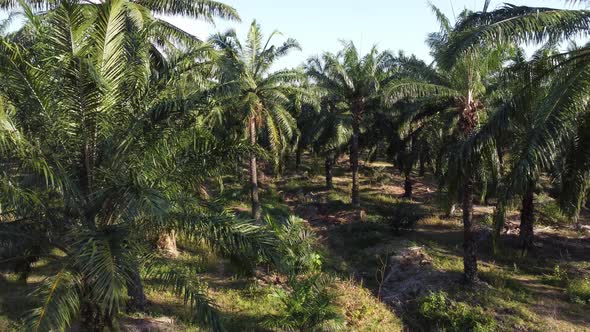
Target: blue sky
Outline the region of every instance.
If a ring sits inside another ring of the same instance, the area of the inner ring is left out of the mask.
[[[217,20],[215,25],[181,17],[166,17],[168,21],[201,38],[205,39],[214,32],[234,28],[243,39],[250,24],[255,18],[261,25],[263,30],[267,35],[274,30],[283,32],[283,37],[277,38],[276,43],[282,42],[281,38],[292,37],[299,41],[303,51],[293,53],[279,63],[276,67],[293,67],[302,63],[310,56],[320,54],[325,51],[337,52],[341,47],[340,40],[352,40],[360,50],[365,52],[373,45],[377,45],[380,50],[388,49],[394,51],[403,50],[408,54],[413,54],[426,61],[431,60],[425,41],[427,34],[438,30],[439,26],[429,8],[427,0],[365,0],[361,1],[347,0],[219,0],[236,8],[242,19],[241,23]],[[463,9],[482,10],[484,0],[430,0],[451,18]],[[490,9],[494,9],[506,2],[520,5],[554,7],[582,8],[583,5],[566,5],[566,0],[492,0]],[[0,12],[0,18],[6,18],[6,13]]]
[[[221,0],[237,9],[242,19],[242,23],[217,21],[216,27],[184,18],[168,18],[169,21],[202,38],[206,38],[214,31],[235,28],[240,36],[244,37],[251,22],[254,18],[261,24],[263,31],[267,34],[276,29],[282,32],[284,36],[297,39],[303,48],[302,52],[294,53],[282,61],[281,66],[296,66],[303,62],[307,57],[327,51],[336,52],[340,47],[340,39],[353,40],[360,49],[365,51],[375,44],[382,50],[389,49],[395,51],[402,49],[407,53],[412,53],[425,60],[430,61],[428,49],[424,42],[427,34],[438,30],[438,25],[425,0],[366,0],[360,1],[342,0]],[[449,17],[454,17],[453,12],[457,14],[464,8],[482,10],[484,0],[432,0],[432,3],[442,9]],[[490,8],[495,8],[505,2],[509,2],[520,5],[554,7],[566,7],[564,0],[515,0],[499,1],[493,0]]]

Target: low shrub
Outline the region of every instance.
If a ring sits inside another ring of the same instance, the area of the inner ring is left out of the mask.
[[[318,240],[316,235],[304,221],[303,219],[294,216],[289,216],[283,223],[277,224],[270,219],[266,222],[272,227],[279,238],[279,243],[282,254],[281,261],[281,267],[286,273],[295,274],[320,271],[322,264],[322,257],[319,252],[318,247]]]
[[[579,304],[590,304],[590,278],[586,277],[575,276],[574,274],[568,273],[566,269],[562,268],[560,265],[556,265],[551,274],[545,275],[543,277],[543,282],[551,285],[565,288],[565,291],[570,301]]]
[[[493,215],[489,214],[484,215],[480,220],[479,218],[479,223],[486,226],[490,227],[490,228],[494,226],[494,219]]]
[[[387,223],[393,228],[394,232],[399,233],[403,231],[409,231],[415,228],[417,222],[422,219],[427,215],[422,207],[417,204],[405,201],[401,201],[392,205],[394,206],[391,207],[388,215],[384,218]]]
[[[559,206],[556,201],[552,200],[548,200],[537,206],[538,212],[539,210],[538,216],[537,223],[543,225],[555,226],[562,225],[566,225],[570,223],[570,221],[561,211]]]
[[[566,270],[564,269],[559,265],[555,265],[555,266],[551,274],[545,275],[543,277],[543,282],[550,285],[556,286],[563,287],[567,285],[568,279],[568,275]]]
[[[275,292],[274,296],[278,297],[283,306],[279,314],[267,316],[264,320],[263,325],[268,328],[275,329],[280,329],[288,331],[329,331],[338,330],[343,324],[343,319],[334,303],[336,299],[336,295],[330,288],[332,279],[322,274],[316,274],[303,278],[292,278],[289,283],[292,289],[290,293],[283,289],[279,289]]]
[[[566,291],[570,300],[575,303],[586,304],[590,304],[590,278],[573,278],[567,282]]]
[[[480,332],[489,331],[495,331],[496,327],[496,322],[494,318],[488,314],[479,306],[475,306],[462,302],[457,302],[449,299],[447,293],[441,291],[439,292],[432,292],[428,295],[422,298],[419,305],[419,314],[424,322],[428,324],[428,328],[432,330],[449,331],[476,331]]]

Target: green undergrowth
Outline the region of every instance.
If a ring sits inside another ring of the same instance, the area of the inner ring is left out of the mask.
[[[463,302],[454,301],[448,297],[447,293],[441,291],[439,292],[432,292],[420,300],[418,312],[420,318],[430,330],[439,330],[453,332],[467,331],[490,332],[495,331],[497,326],[496,320],[479,305],[474,306]]]
[[[490,239],[483,240],[480,245],[479,268],[482,284],[474,289],[466,288],[461,284],[462,260],[462,225],[459,217],[444,218],[435,194],[431,202],[422,203],[402,199],[397,195],[382,188],[404,183],[388,166],[364,167],[361,197],[364,215],[362,219],[353,214],[350,204],[351,189],[346,164],[335,168],[335,189],[325,190],[321,162],[313,162],[296,174],[287,174],[278,182],[262,184],[261,197],[263,214],[282,240],[285,254],[282,264],[300,267],[292,277],[261,266],[256,276],[245,275],[228,260],[220,257],[204,246],[178,239],[182,255],[175,259],[158,258],[161,266],[190,271],[203,282],[203,290],[218,307],[228,331],[302,330],[373,331],[553,331],[583,330],[588,323],[587,313],[590,309],[590,263],[558,257],[546,257],[532,253],[526,256],[508,245],[502,247],[496,256],[491,253]],[[376,296],[380,286],[380,274],[387,269],[385,262],[403,248],[421,246],[432,261],[432,268],[444,272],[449,279],[441,290],[421,294],[396,313]],[[53,272],[53,268],[41,260],[35,266],[28,285],[21,284],[13,274],[0,281],[0,331],[19,331],[21,315],[35,305],[27,295],[35,284]],[[163,290],[156,280],[146,279],[145,286],[150,303],[147,311],[132,317],[173,317],[177,331],[202,331],[191,322],[190,312],[174,294]],[[219,206],[220,211],[230,210],[245,218],[249,217],[249,193],[239,181],[227,180],[222,190],[212,191],[210,203]],[[538,208],[542,224],[562,224],[566,222],[551,203]],[[316,220],[313,229],[297,218],[290,221],[295,224],[289,226],[290,215],[299,212],[303,218],[309,212]],[[490,219],[484,216],[477,219],[478,224],[489,227]],[[543,307],[542,303],[550,303],[552,312]]]
[[[268,328],[284,328],[292,324],[303,324],[327,318],[324,327],[337,326],[337,331],[385,331],[401,331],[401,321],[384,304],[379,302],[369,291],[351,280],[332,277],[325,280],[324,288],[317,290],[315,284],[306,284],[305,277],[298,283],[292,283],[278,275],[263,281],[257,279],[234,276],[216,276],[224,267],[218,266],[216,271],[206,271],[202,276],[210,284],[207,293],[219,307],[223,317],[223,322],[228,331],[262,331]],[[200,331],[197,326],[190,324],[190,315],[179,299],[169,292],[162,292],[158,285],[147,282],[146,292],[151,302],[147,315],[149,317],[169,316],[177,318],[177,331]],[[177,261],[168,261],[172,265],[180,264],[192,261],[202,265],[202,260],[185,252]],[[321,310],[310,312],[305,309],[319,306]],[[302,331],[308,331],[309,326],[301,325]]]
[[[549,285],[556,286],[562,288],[570,302],[582,305],[590,305],[590,274],[578,271],[573,272],[569,270],[574,270],[571,266],[571,264],[565,264],[561,265],[557,264],[553,269],[552,273],[543,276],[543,282]]]
[[[537,199],[536,209],[538,210],[537,223],[542,225],[557,226],[562,226],[570,224],[570,219],[561,212],[559,205],[555,200],[551,198],[546,195],[539,195]]]

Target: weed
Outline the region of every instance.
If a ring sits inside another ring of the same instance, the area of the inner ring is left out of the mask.
[[[543,282],[550,285],[558,286],[562,287],[566,285],[568,280],[568,275],[565,269],[556,264],[551,274],[542,276],[542,280]]]
[[[539,211],[537,223],[543,225],[557,226],[560,225],[566,225],[570,223],[570,220],[562,213],[560,208],[556,201],[553,200],[549,200],[544,202],[537,207]]]
[[[327,194],[328,201],[333,202],[339,202],[345,204],[350,204],[351,202],[351,196],[347,194],[339,192],[333,191]]]
[[[271,219],[267,219],[267,223],[273,228],[279,239],[280,248],[283,254],[281,258],[281,264],[284,271],[291,274],[296,274],[309,272],[320,271],[322,264],[322,258],[318,251],[318,240],[316,235],[302,219],[294,216],[289,216],[283,223],[278,224]]]
[[[482,271],[481,275],[482,279],[492,286],[496,288],[506,288],[511,279],[510,274],[507,270],[499,269],[501,270],[496,270],[483,273]]]
[[[475,306],[462,302],[457,302],[449,299],[447,293],[442,291],[438,292],[432,292],[420,300],[419,311],[419,315],[429,324],[431,328],[448,331],[495,331],[497,323],[493,317],[485,312],[480,306]]]
[[[407,231],[412,230],[415,228],[417,222],[426,216],[425,211],[417,204],[405,201],[400,201],[392,206],[390,210],[390,214],[384,218],[387,223],[393,228],[394,232],[399,233],[403,231]]]
[[[342,325],[343,320],[334,304],[336,297],[335,293],[329,289],[332,279],[320,274],[316,274],[302,279],[294,278],[290,279],[290,285],[293,289],[290,293],[282,289],[278,289],[275,294],[282,304],[285,309],[279,314],[271,315],[264,320],[264,326],[271,328],[278,328],[287,330],[308,331],[320,331],[333,330]]]
[[[586,277],[587,278],[574,278],[568,281],[566,288],[566,292],[572,302],[582,304],[590,304],[590,279]]]
[[[549,275],[544,275],[542,280],[547,284],[565,288],[566,293],[571,302],[581,304],[590,304],[590,279],[587,277],[578,277],[569,275],[566,270],[559,265],[556,265],[553,270],[553,273]]]
[[[487,214],[483,216],[479,221],[481,224],[489,227],[493,227],[494,225],[494,220],[493,215],[489,214]]]

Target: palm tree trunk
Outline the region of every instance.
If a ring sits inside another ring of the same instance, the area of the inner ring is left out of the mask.
[[[297,145],[296,152],[296,170],[299,171],[301,165],[302,149],[303,151],[301,144],[302,146],[301,140],[300,140]]]
[[[464,234],[464,279],[467,284],[473,284],[477,279],[477,244],[473,228],[473,179],[470,174],[463,185],[462,202]]]
[[[250,158],[250,178],[251,194],[252,216],[256,222],[259,222],[261,218],[261,210],[259,198],[258,188],[257,165],[256,157],[254,153],[251,153]],[[249,127],[250,142],[253,146],[256,145],[256,125],[255,118],[251,116]]]
[[[413,196],[413,181],[411,177],[411,172],[405,172],[404,191],[403,199],[404,198],[406,198],[411,200]]]
[[[279,177],[283,175],[286,167],[286,163],[287,163],[286,157],[281,155],[279,158],[278,166],[277,168],[277,172],[275,175],[275,177]]]
[[[326,187],[328,189],[333,189],[333,176],[332,171],[333,161],[333,157],[328,154],[325,159],[325,167]]]
[[[107,318],[102,314],[100,309],[98,305],[90,301],[86,296],[82,295],[82,299],[80,307],[80,331],[97,332],[103,332],[107,324],[106,325]],[[86,286],[83,286],[84,292],[88,293],[90,292]]]
[[[504,175],[504,155],[501,147],[499,143],[497,143],[496,146],[496,150],[498,159],[499,167],[499,175],[502,176]]]
[[[464,175],[462,197],[462,202],[464,234],[464,279],[467,285],[476,283],[478,270],[477,261],[477,243],[473,228],[473,208],[474,186],[474,179],[472,170],[468,169]],[[481,104],[477,101],[473,99],[473,91],[469,90],[463,110],[460,114],[460,118],[458,124],[458,128],[462,135],[466,138],[473,134],[478,122],[478,116],[477,112],[481,108]]]
[[[424,149],[421,149],[419,157],[419,177],[424,177],[426,169],[426,164],[427,160],[426,159],[426,155],[428,151],[423,148]]]
[[[99,316],[100,314],[98,308],[94,308],[94,307],[87,303],[83,303],[81,308],[81,312],[80,327],[81,331],[96,332],[103,332],[106,324],[102,320]]]
[[[352,124],[353,132],[351,142],[350,158],[352,174],[352,195],[351,199],[353,208],[357,209],[360,208],[359,179],[358,180],[359,174],[358,175],[359,167],[359,144],[360,128],[361,112],[362,108],[360,102],[356,102],[353,108],[353,118]]]
[[[434,172],[434,176],[437,178],[441,178],[443,175],[442,169],[443,161],[443,156],[442,152],[438,152],[436,158],[434,162],[434,168],[435,168]]]
[[[532,248],[533,244],[534,234],[534,189],[532,185],[529,185],[524,195],[522,200],[521,215],[521,221],[520,226],[519,237],[520,245],[524,252],[525,252]]]
[[[127,290],[130,300],[127,305],[130,312],[141,312],[145,310],[147,303],[147,299],[145,295],[143,286],[141,278],[138,267],[136,265],[131,272],[129,280],[127,282]]]
[[[575,230],[579,232],[583,230],[583,228],[580,219],[580,212],[583,205],[586,200],[586,195],[584,194],[579,194],[578,197],[577,204],[571,216],[571,220]],[[585,192],[585,188],[584,191],[582,192]]]
[[[92,153],[90,145],[86,143],[83,148],[82,155],[82,160],[80,161],[79,178],[80,191],[83,197],[86,204],[90,204],[91,199],[90,199],[92,183]],[[83,220],[84,226],[90,229],[96,229],[95,218],[95,214],[90,207],[84,210]]]

